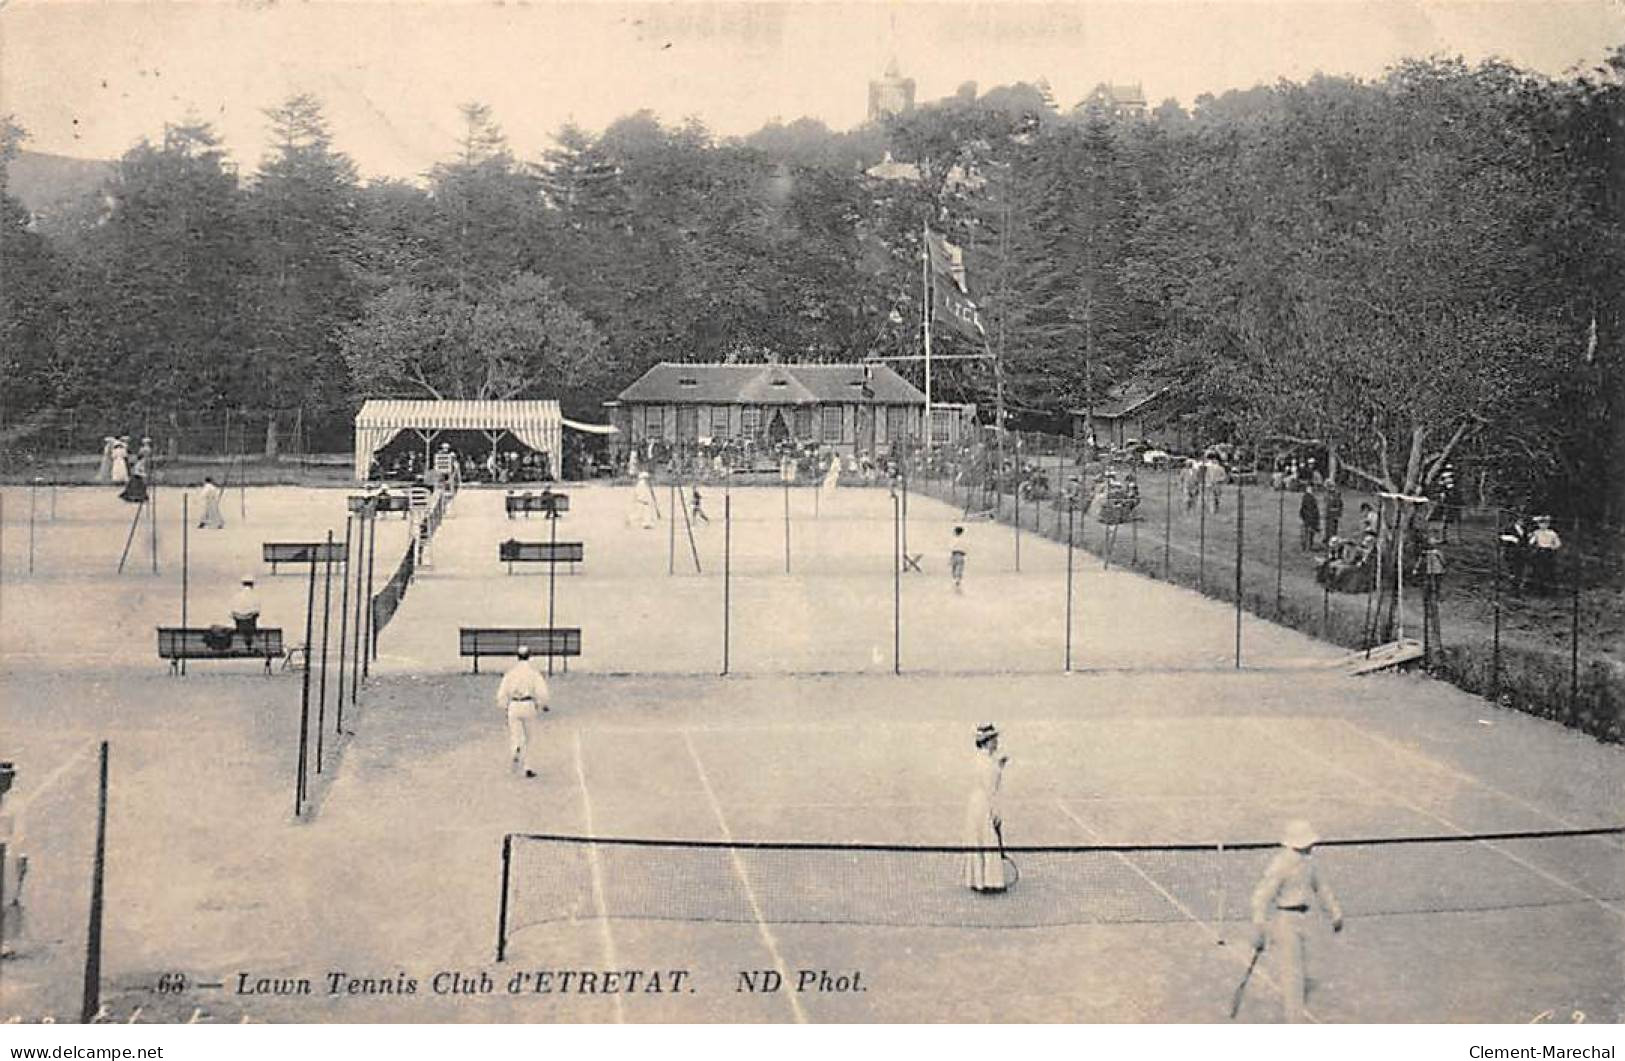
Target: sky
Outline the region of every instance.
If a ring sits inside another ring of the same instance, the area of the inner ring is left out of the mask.
[[[412,2],[354,2],[0,0],[0,108],[29,130],[28,149],[86,158],[116,158],[143,137],[159,138],[165,123],[198,117],[213,124],[237,163],[251,170],[265,151],[264,109],[299,91],[322,99],[338,148],[353,157],[364,176],[414,179],[454,151],[461,102],[489,104],[519,158],[537,160],[566,121],[596,132],[623,115],[647,108],[669,123],[696,116],[719,135],[745,134],[774,119],[816,118],[839,130],[866,119],[867,85],[894,56],[903,75],[917,79],[919,100],[940,99],[968,80],[981,87],[1046,77],[1063,107],[1078,102],[1097,82],[1140,83],[1153,105],[1172,96],[1188,107],[1198,95],[1323,73],[1371,78],[1405,56],[1460,55],[1473,62],[1494,55],[1556,77],[1594,66],[1625,37],[1625,4],[1615,0],[1424,0],[1112,0],[1049,4],[1005,2],[827,3]]]

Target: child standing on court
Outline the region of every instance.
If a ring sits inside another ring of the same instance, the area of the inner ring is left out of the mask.
[[[950,547],[950,571],[955,593],[962,593],[962,585],[967,555],[963,525],[955,525],[952,532]]]

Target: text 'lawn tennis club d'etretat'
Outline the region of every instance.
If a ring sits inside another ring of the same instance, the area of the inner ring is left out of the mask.
[[[270,996],[327,997],[432,995],[436,996],[549,995],[621,995],[701,993],[704,978],[696,978],[691,968],[602,970],[556,969],[523,970],[492,976],[488,970],[440,970],[425,976],[399,972],[389,977],[368,977],[332,970],[314,978],[305,976],[261,977],[238,971],[231,988],[239,996]],[[787,991],[808,994],[863,992],[868,989],[860,970],[800,969],[785,973],[766,969],[737,971],[728,986],[733,992],[771,994]]]

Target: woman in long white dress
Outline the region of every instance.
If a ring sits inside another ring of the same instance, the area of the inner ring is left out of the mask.
[[[110,454],[110,481],[118,486],[127,483],[129,477],[128,462],[128,440],[124,436],[114,440]]]
[[[966,885],[974,891],[985,894],[1003,892],[1007,886],[1002,858],[999,834],[1002,827],[999,799],[1003,770],[1009,758],[999,754],[999,732],[992,723],[978,726],[975,739],[974,774],[966,811],[964,845],[978,849],[967,853]]]
[[[101,458],[96,478],[98,482],[108,482],[112,471],[112,452],[115,439],[110,436],[104,437]]]

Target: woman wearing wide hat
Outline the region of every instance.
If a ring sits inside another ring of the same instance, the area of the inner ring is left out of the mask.
[[[992,723],[986,723],[978,727],[975,734],[974,774],[966,811],[964,845],[977,849],[967,853],[966,885],[974,891],[985,894],[1003,892],[1007,886],[1001,847],[1002,818],[998,804],[1003,770],[1009,759],[999,753],[999,731]]]

